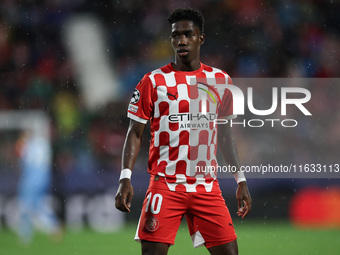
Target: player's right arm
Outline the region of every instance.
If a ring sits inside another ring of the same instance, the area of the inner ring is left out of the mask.
[[[140,149],[142,139],[142,135],[146,124],[141,123],[137,121],[131,119],[130,122],[125,141],[122,154],[122,169],[129,169],[132,171]],[[124,178],[119,180],[119,186],[115,198],[115,205],[118,210],[125,212],[130,212],[131,203],[134,192],[131,184],[131,180],[128,178]]]

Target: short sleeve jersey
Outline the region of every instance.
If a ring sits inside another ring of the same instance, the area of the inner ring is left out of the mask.
[[[146,74],[136,87],[128,107],[128,117],[134,120],[145,124],[150,121],[151,138],[149,151],[148,172],[153,176],[158,176],[164,180],[164,188],[174,191],[197,192],[209,192],[213,190],[216,182],[217,161],[216,157],[217,147],[217,119],[222,119],[234,118],[232,94],[225,86],[233,84],[228,74],[221,70],[202,64],[198,70],[189,72],[177,71],[169,64]]]

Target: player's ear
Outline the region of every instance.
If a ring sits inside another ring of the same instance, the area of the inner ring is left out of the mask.
[[[200,43],[200,45],[204,44],[205,40],[205,35],[203,32],[202,35],[201,33],[199,37]]]

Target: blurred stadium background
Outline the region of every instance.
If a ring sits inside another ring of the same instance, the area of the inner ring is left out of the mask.
[[[17,194],[20,171],[15,147],[21,130],[28,126],[36,126],[42,133],[48,124],[49,142],[53,152],[50,197],[56,212],[67,232],[73,230],[81,232],[89,247],[102,238],[108,242],[103,254],[125,254],[117,251],[124,245],[131,245],[133,234],[148,181],[146,170],[148,151],[148,139],[144,139],[140,155],[132,178],[135,191],[133,210],[129,215],[123,215],[115,210],[113,201],[120,170],[120,158],[128,121],[126,111],[133,89],[144,74],[173,60],[173,53],[169,43],[169,30],[166,18],[174,8],[191,6],[200,9],[206,17],[206,41],[202,49],[202,62],[226,70],[231,77],[320,78],[319,85],[307,86],[313,95],[308,107],[314,117],[300,119],[299,112],[292,112],[290,117],[301,121],[298,127],[287,131],[281,128],[267,128],[255,129],[236,127],[235,132],[242,163],[246,165],[270,164],[339,164],[340,140],[339,87],[337,78],[340,74],[340,1],[304,0],[300,1],[204,0],[200,1],[174,0],[164,2],[152,0],[143,1],[121,0],[114,1],[64,0],[27,1],[3,0],[0,7],[0,237],[0,254],[22,254],[10,247],[16,244],[14,235],[18,222]],[[271,240],[271,245],[261,245],[264,254],[281,254],[288,246],[294,250],[289,254],[338,254],[340,250],[332,241],[340,238],[340,179],[285,178],[281,179],[249,179],[248,183],[254,202],[253,211],[246,221],[235,220],[240,226],[240,241],[244,239],[244,251],[254,251],[253,245],[259,245],[260,239]],[[233,179],[221,179],[220,184],[231,212],[236,212],[235,185]],[[288,241],[294,234],[298,237],[304,236],[310,240],[328,246],[326,252],[322,247],[305,253],[301,243]],[[273,235],[280,232],[281,246],[276,253]],[[261,96],[270,103],[271,89],[260,89]],[[74,254],[77,250],[73,247],[82,245],[80,240],[68,243],[74,248],[67,252]],[[130,235],[117,234],[126,223]],[[34,250],[32,254],[51,254],[42,250]],[[42,124],[34,118],[38,115],[44,120]],[[125,235],[132,239],[124,243]],[[99,232],[113,235],[102,235],[98,238]],[[259,227],[261,234],[253,232]],[[293,211],[298,219],[292,217]],[[39,235],[36,240],[44,239]],[[312,230],[300,230],[305,227]]]

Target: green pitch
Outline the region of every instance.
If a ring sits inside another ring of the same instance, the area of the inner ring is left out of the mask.
[[[307,230],[297,229],[293,227],[287,222],[241,222],[235,221],[235,227],[238,235],[239,251],[241,255],[267,255],[265,254],[285,255],[290,254],[295,255],[310,255],[314,254],[331,255],[340,254],[340,230]],[[77,233],[71,232],[65,233],[63,240],[58,243],[53,242],[49,237],[41,234],[36,234],[33,243],[27,246],[20,244],[14,234],[8,231],[0,230],[0,255],[98,255],[126,255],[140,254],[140,245],[132,240],[135,233],[135,225],[130,224],[116,234],[101,234],[88,230]],[[204,247],[193,249],[187,228],[184,223],[180,228],[177,236],[175,246],[171,247],[169,251],[169,255],[209,254]]]

